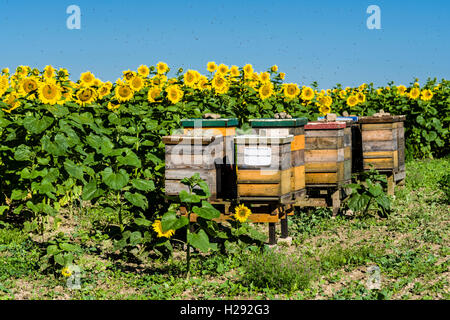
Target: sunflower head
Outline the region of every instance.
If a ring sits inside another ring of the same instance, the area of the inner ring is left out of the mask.
[[[107,108],[112,111],[116,110],[120,107],[120,103],[119,103],[116,101],[111,101],[109,102],[108,103]]]
[[[95,83],[95,76],[89,71],[86,72],[81,74],[80,78],[81,84],[82,86],[87,87],[93,86]]]
[[[315,93],[313,89],[309,87],[304,87],[301,92],[301,98],[304,100],[309,101],[313,99],[315,95]]]
[[[120,102],[125,102],[131,100],[134,94],[134,92],[130,85],[123,83],[124,84],[119,84],[115,89],[115,98]]]
[[[65,277],[70,277],[72,274],[72,269],[71,271],[69,267],[66,267],[61,270],[61,274]]]
[[[56,70],[50,65],[48,65],[44,68],[44,72],[43,75],[45,79],[50,79],[54,77],[55,73]]]
[[[167,64],[163,62],[158,62],[157,67],[157,73],[160,74],[164,74],[168,72],[169,70],[169,68]]]
[[[243,222],[247,221],[247,220],[252,213],[250,209],[244,205],[242,204],[235,208],[235,212],[234,217],[235,219],[241,222]]]
[[[273,86],[271,82],[268,82],[266,83],[260,87],[259,91],[259,95],[262,100],[263,100],[272,96],[273,92]]]
[[[144,86],[145,84],[143,79],[139,76],[135,76],[130,80],[128,82],[131,88],[136,92],[140,91]]]
[[[170,229],[165,231],[163,230],[161,220],[154,220],[156,221],[152,224],[153,230],[157,233],[157,237],[164,237],[169,238],[176,232],[172,229]]]
[[[299,93],[300,89],[299,89],[297,84],[293,83],[289,83],[291,84],[286,84],[282,87],[284,87],[283,92],[286,98],[291,99],[296,97]]]
[[[141,65],[137,70],[139,75],[145,78],[146,77],[149,75],[150,71],[149,67],[145,65]]]
[[[237,77],[241,74],[240,73],[238,66],[233,65],[230,69],[230,73],[232,77]]]
[[[181,100],[183,96],[183,92],[178,85],[171,85],[167,87],[165,91],[167,92],[167,97],[172,104],[176,104],[177,103]]]
[[[223,75],[225,75],[229,72],[229,68],[228,66],[224,64],[220,64],[217,68],[217,72]]]
[[[356,96],[358,100],[359,103],[364,103],[366,99],[366,95],[365,97],[364,93],[360,92],[356,94]]]
[[[399,94],[403,96],[406,92],[407,88],[403,85],[399,85],[397,88]]]
[[[183,77],[185,85],[186,85],[190,87],[194,87],[199,78],[200,75],[197,71],[193,70],[187,70]]]
[[[419,88],[417,87],[415,87],[411,89],[408,95],[410,99],[417,99],[420,95],[421,92]]]
[[[359,100],[358,99],[356,95],[351,95],[348,97],[346,102],[349,107],[353,107],[357,105]]]
[[[97,94],[94,88],[88,87],[86,88],[81,88],[76,94],[77,102],[81,105],[83,106],[92,104],[95,100],[97,98]]]
[[[278,70],[278,66],[277,65],[273,65],[271,68],[272,73],[273,72],[277,72]]]
[[[253,74],[254,70],[253,72],[253,66],[250,64],[246,64],[243,68],[245,74],[249,75]]]
[[[281,72],[280,71],[279,77],[280,75],[280,79],[284,80],[285,78],[285,73]]]
[[[267,72],[262,72],[259,77],[261,82],[263,83],[267,83],[270,82],[270,74]]]
[[[207,64],[207,69],[209,72],[213,72],[216,71],[217,67],[216,63],[213,61],[209,62]]]
[[[61,98],[62,88],[55,83],[51,81],[47,81],[39,85],[38,91],[39,99],[45,104],[55,105]]]
[[[162,91],[160,87],[152,87],[154,88],[150,88],[148,92],[147,100],[152,103],[152,102],[156,102],[156,99],[160,96],[161,92]]]
[[[430,90],[428,89],[426,89],[422,91],[421,95],[421,99],[425,101],[427,101],[431,100],[433,96],[433,92]]]

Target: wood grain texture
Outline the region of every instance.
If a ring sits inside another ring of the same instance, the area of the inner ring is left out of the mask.
[[[333,136],[331,137],[328,136],[324,137],[308,137],[306,138],[306,142],[305,149],[310,150],[336,149],[339,149],[344,147],[344,136]]]
[[[306,164],[316,162],[339,162],[344,160],[344,150],[342,149],[331,149],[327,150],[306,150],[305,153],[305,162]]]

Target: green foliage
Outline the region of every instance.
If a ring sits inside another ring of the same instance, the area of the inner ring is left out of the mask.
[[[248,286],[252,285],[259,288],[270,288],[280,292],[287,293],[298,290],[303,290],[308,287],[309,283],[313,277],[313,273],[309,266],[305,262],[302,258],[294,254],[288,255],[284,253],[272,250],[267,250],[262,253],[256,252],[247,256],[247,262],[242,265],[241,280],[244,284]]]
[[[439,188],[443,191],[446,197],[446,202],[449,203],[450,203],[450,173],[446,173],[439,181],[438,184]]]
[[[383,191],[383,185],[386,185],[387,181],[385,176],[379,174],[377,170],[372,169],[368,171],[360,173],[357,179],[362,183],[356,184],[350,184],[346,186],[352,190],[349,197],[346,201],[346,207],[356,213],[360,213],[364,215],[368,212],[371,204],[374,206],[374,210],[382,217],[387,217],[391,209],[391,204],[389,199]]]
[[[73,243],[68,236],[61,232],[52,239],[47,242],[47,246],[40,259],[40,270],[52,270],[54,271],[59,270],[73,263],[77,256],[83,252],[80,246]]]

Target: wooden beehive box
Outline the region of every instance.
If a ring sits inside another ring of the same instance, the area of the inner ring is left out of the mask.
[[[234,153],[234,138],[236,134],[236,129],[238,125],[238,120],[235,118],[219,118],[217,119],[185,119],[181,120],[181,125],[184,131],[184,134],[196,134],[200,131],[208,134],[222,137],[223,145],[221,160],[217,159],[217,170],[224,187],[219,189],[218,198],[223,199],[236,199],[236,171],[234,163],[235,156]]]
[[[381,172],[392,172],[396,182],[405,178],[405,152],[404,125],[405,115],[394,116],[384,113],[380,113],[373,116],[360,117],[359,121],[361,126],[363,150],[363,164],[365,170],[369,170],[371,166]]]
[[[255,201],[268,202],[291,203],[292,199],[292,190],[291,143],[293,140],[293,135],[278,137],[270,136],[244,135],[235,137],[237,176],[237,191],[238,201]]]
[[[207,182],[211,195],[209,199],[211,201],[217,200],[221,196],[223,183],[217,162],[222,161],[223,140],[223,136],[205,135],[190,136],[182,135],[174,135],[170,136],[165,136],[161,139],[165,145],[165,193],[167,197],[177,197],[181,190],[189,190],[187,186],[181,183],[182,179],[191,177],[197,172],[202,179]]]
[[[292,169],[291,190],[294,199],[300,199],[306,194],[305,181],[305,163],[304,159],[305,139],[305,132],[304,127],[308,120],[307,118],[292,118],[290,119],[253,119],[249,120],[252,127],[256,132],[257,135],[264,136],[282,136],[291,135],[293,136],[293,140],[291,144],[291,165]]]
[[[218,119],[185,119],[181,120],[181,127],[184,128],[184,134],[190,134],[190,132],[200,130],[206,131],[212,135],[218,135],[223,137],[224,145],[223,143],[224,148],[223,151],[224,163],[232,163],[234,159],[234,149],[233,140],[236,133],[236,128],[238,125],[238,120],[235,118],[220,118]]]
[[[351,128],[351,133],[352,141],[351,145],[352,155],[352,173],[357,173],[363,171],[363,161],[362,142],[361,127],[359,123],[359,117],[351,115],[349,116],[337,116],[335,121],[346,122],[347,126]],[[319,117],[318,120],[323,121],[326,117]]]
[[[351,181],[352,165],[352,154],[351,150],[352,144],[351,127],[347,127],[346,122],[311,122],[305,125],[305,175],[306,187],[329,187],[342,186]]]

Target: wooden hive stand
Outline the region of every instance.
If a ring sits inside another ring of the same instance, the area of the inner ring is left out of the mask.
[[[406,173],[405,170],[405,150],[404,125],[405,115],[396,116],[385,113],[381,110],[380,112],[372,116],[362,117],[359,120],[361,127],[363,150],[363,162],[364,170],[370,170],[372,167],[387,176],[388,187],[387,191],[389,195],[394,195],[396,185],[403,185]]]

